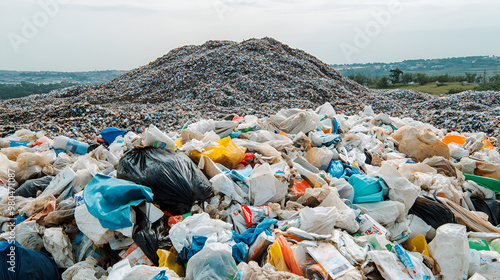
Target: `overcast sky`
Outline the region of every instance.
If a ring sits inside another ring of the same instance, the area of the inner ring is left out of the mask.
[[[190,44],[201,44],[208,40],[221,39],[240,41],[250,38],[272,37],[295,48],[303,49],[327,63],[372,62],[393,62],[408,59],[485,55],[500,55],[500,0],[399,0],[230,0],[58,0],[0,0],[0,70],[45,70],[68,71],[118,69],[127,70],[141,66],[165,54],[171,49]]]

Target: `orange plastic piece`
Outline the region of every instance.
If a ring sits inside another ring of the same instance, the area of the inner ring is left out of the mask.
[[[328,134],[332,132],[332,129],[330,128],[326,129],[322,129],[322,131],[326,134]]]
[[[465,138],[464,136],[456,135],[447,135],[441,140],[446,144],[455,143],[459,145],[463,145],[465,142]]]
[[[303,196],[307,188],[311,188],[311,186],[306,181],[302,179],[299,179],[295,181],[292,189],[292,192],[298,196],[298,197]]]
[[[495,147],[490,141],[485,139],[486,140],[482,140],[483,144],[484,143],[482,147],[482,149],[494,149]]]
[[[296,261],[293,255],[292,249],[291,249],[283,235],[282,235],[277,238],[277,242],[279,243],[284,259],[285,262],[288,268],[291,272],[300,276],[302,276],[301,270]]]

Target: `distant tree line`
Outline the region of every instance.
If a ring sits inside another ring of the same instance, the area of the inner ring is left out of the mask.
[[[43,84],[39,84],[24,82],[19,83],[21,84],[0,84],[0,99],[6,99],[23,97],[34,94],[40,94],[47,93],[53,90],[68,87],[75,85],[71,83],[63,83]]]
[[[437,83],[438,86],[453,82],[466,82],[470,84],[475,83],[481,84],[477,88],[477,90],[491,90],[500,91],[500,74],[497,74],[486,79],[482,75],[466,72],[464,76],[452,76],[447,74],[437,75],[428,75],[424,73],[414,73],[404,72],[398,68],[390,69],[390,75],[379,77],[380,76],[372,77],[366,76],[360,73],[347,76],[351,79],[365,86],[384,89],[395,87],[398,85],[404,85],[412,83],[416,83],[423,85],[430,83]]]

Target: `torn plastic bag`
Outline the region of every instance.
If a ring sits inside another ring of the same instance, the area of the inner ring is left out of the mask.
[[[136,230],[133,236],[134,241],[141,249],[148,258],[148,259],[152,261],[155,266],[159,266],[159,258],[157,252],[158,249],[163,249],[167,248],[168,230],[163,223],[163,220],[161,219],[154,223],[151,223],[147,213],[143,213],[140,209],[136,209],[136,219],[138,228]]]
[[[302,273],[293,255],[292,250],[283,235],[280,235],[269,249],[269,263],[275,267],[278,271],[291,272],[300,276],[302,276]]]
[[[15,172],[15,178],[17,182],[21,184],[25,182],[26,180],[40,177],[44,175],[54,175],[54,170],[50,163],[50,159],[46,155],[36,152],[33,153],[27,152],[20,154],[17,158],[17,172]]]
[[[69,268],[63,272],[62,276],[63,280],[97,280],[101,278],[105,274],[105,270],[99,266],[97,266],[97,260],[91,257],[89,257],[85,260],[77,263]]]
[[[31,197],[35,198],[37,195],[37,191],[42,191],[47,187],[54,177],[50,176],[46,176],[41,178],[35,179],[31,179],[26,181],[19,187],[15,190],[14,195],[15,196]]]
[[[451,161],[440,156],[433,156],[432,158],[428,158],[423,161],[422,163],[426,164],[436,169],[438,173],[448,177],[457,177],[457,173],[455,167]]]
[[[265,143],[260,143],[249,140],[243,139],[233,139],[234,142],[237,146],[246,148],[250,151],[254,151],[262,155],[264,159],[268,160],[271,164],[273,164],[279,162],[281,158],[281,153],[269,144]]]
[[[251,176],[247,180],[249,186],[249,190],[250,200],[251,204],[256,206],[266,204],[270,202],[279,202],[284,199],[287,193],[288,189],[288,184],[276,178],[274,173],[268,163],[263,164],[255,167],[253,170]]]
[[[33,250],[40,251],[43,247],[43,241],[40,235],[44,233],[44,228],[40,226],[34,221],[26,221],[19,224],[15,227],[15,237],[18,242],[25,248]]]
[[[233,232],[233,239],[237,242],[242,242],[248,245],[254,244],[253,243],[261,233],[265,232],[267,235],[271,235],[272,227],[272,226],[278,222],[277,220],[273,219],[266,219],[260,223],[254,228],[250,228],[241,234],[239,234],[235,232]]]
[[[230,246],[222,243],[210,243],[205,245],[203,249],[191,258],[187,265],[186,272],[186,280],[209,279],[220,280],[233,279],[237,272],[236,264],[232,256],[232,251]]]
[[[448,280],[467,279],[469,267],[469,257],[470,259],[469,247],[467,237],[467,231],[465,226],[456,224],[445,224],[437,229],[435,238],[429,243],[428,247],[430,255],[437,263],[440,273],[444,280]]]
[[[84,189],[84,200],[89,212],[98,219],[103,227],[113,230],[133,226],[133,224],[130,220],[130,206],[136,206],[145,200],[149,202],[153,202],[153,194],[150,188],[127,181],[106,176],[105,175],[97,174]]]
[[[298,134],[300,132],[307,133],[312,130],[316,129],[317,125],[320,121],[320,117],[312,110],[290,109],[282,109],[275,115],[270,116],[269,119],[276,127],[286,133],[294,134]]]
[[[44,246],[47,251],[51,253],[58,267],[63,268],[68,268],[74,264],[74,257],[72,249],[72,245],[68,236],[64,232],[62,228],[48,228],[44,231],[43,242]]]
[[[75,213],[74,213],[77,226],[80,231],[97,245],[99,246],[108,243],[108,240],[112,238],[115,235],[108,229],[103,228],[98,219],[91,214],[88,210],[86,204],[83,204],[75,208]]]
[[[228,196],[232,199],[242,204],[248,204],[247,198],[248,194],[244,193],[240,187],[236,184],[228,177],[223,173],[219,173],[209,180],[212,184],[213,189],[224,194],[224,195]]]
[[[139,148],[130,150],[123,155],[120,161],[117,171],[117,178],[128,180],[152,189],[154,195],[154,199],[160,206],[162,210],[166,210],[174,215],[183,214],[189,212],[193,204],[197,201],[203,201],[212,195],[210,183],[201,171],[186,155],[167,150],[155,148]]]
[[[464,172],[465,179],[473,181],[479,185],[494,191],[498,193],[500,192],[500,180],[496,180],[491,178],[484,177],[470,174],[465,174]]]
[[[24,248],[17,242],[10,244],[9,241],[0,241],[0,258],[1,262],[0,267],[0,279],[5,280],[28,280],[32,279],[43,280],[62,280],[56,265],[52,259],[44,253]],[[8,254],[15,255],[15,259],[13,262]]]
[[[170,239],[177,252],[181,252],[185,246],[190,247],[193,236],[205,236],[212,242],[228,242],[232,237],[232,232],[231,234],[232,225],[217,219],[211,219],[207,213],[203,213],[199,214],[195,214],[172,226],[169,232]]]
[[[383,278],[389,280],[412,280],[412,278],[408,275],[404,266],[399,259],[394,253],[387,251],[368,251],[368,257],[375,262],[378,270]]]
[[[228,121],[222,121],[206,120],[202,120],[195,123],[189,125],[187,129],[194,131],[203,135],[207,132],[213,131],[217,134],[222,138],[226,137],[238,126],[238,122]]]
[[[317,168],[321,170],[327,170],[334,155],[332,151],[326,148],[318,148],[314,147],[305,153],[304,157],[307,161]]]
[[[107,280],[137,280],[152,279],[158,275],[159,273],[164,272],[165,276],[170,280],[182,280],[176,273],[165,267],[157,267],[145,265],[139,265],[131,266],[128,259],[124,259],[117,263],[112,267]]]
[[[500,180],[500,164],[496,164],[488,162],[478,162],[480,161],[476,162],[476,168],[474,172],[474,175],[485,177],[497,180]]]
[[[409,181],[404,176],[399,173],[399,171],[388,162],[383,162],[381,167],[378,173],[378,177],[380,177],[386,184],[389,188],[389,199],[395,201],[399,201],[405,205],[405,212],[407,212],[412,206],[419,193],[420,189],[418,186],[416,186]]]
[[[339,214],[337,208],[333,207],[322,207],[308,208],[308,207],[300,210],[299,216],[300,218],[300,226],[299,228],[307,232],[309,232],[323,235],[327,235],[332,234],[333,229],[337,220]]]
[[[354,206],[361,209],[363,214],[368,214],[378,222],[384,226],[389,227],[393,225],[395,221],[401,222],[404,218],[406,214],[404,204],[397,201],[381,201],[379,202],[365,203],[355,204]]]
[[[43,222],[44,225],[50,227],[72,222],[74,218],[74,213],[76,206],[76,202],[74,198],[68,198],[56,204],[56,210],[48,214],[45,218]]]
[[[238,272],[234,279],[235,280],[252,280],[256,279],[291,280],[303,280],[308,278],[302,277],[290,272],[286,272],[273,270],[264,268],[259,266],[257,262],[251,260],[248,264],[243,262],[238,265]]]

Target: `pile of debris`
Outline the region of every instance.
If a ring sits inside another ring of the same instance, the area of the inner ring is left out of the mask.
[[[18,130],[0,139],[0,273],[2,279],[80,280],[151,279],[394,279],[497,279],[500,268],[500,156],[497,140],[484,133],[449,133],[430,124],[416,120],[375,113],[369,105],[353,116],[338,113],[329,102],[314,109],[284,109],[263,118],[249,114],[242,116],[235,114],[223,120],[204,119],[190,124],[175,132],[165,132],[152,124],[140,133],[110,127],[98,132],[99,136],[90,144],[62,135],[48,137],[41,131]]]
[[[485,132],[494,137],[500,133],[498,111],[500,92],[468,92],[442,97],[406,90],[370,90],[347,78],[313,56],[300,50],[294,49],[271,38],[245,40],[239,43],[228,41],[210,41],[200,46],[186,46],[174,50],[145,66],[135,69],[108,83],[94,86],[80,86],[59,90],[46,95],[34,95],[0,102],[0,136],[12,133],[17,129],[44,130],[48,136],[64,135],[73,136],[85,141],[92,140],[100,130],[110,126],[137,132],[143,132],[144,124],[153,124],[163,130],[177,130],[186,124],[208,118],[221,119],[231,114],[267,116],[284,108],[313,108],[329,101],[338,111],[351,115],[370,104],[376,112],[382,112],[401,117],[410,117],[455,131],[474,132]]]

